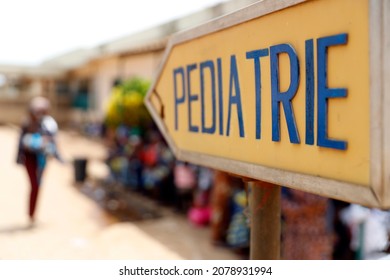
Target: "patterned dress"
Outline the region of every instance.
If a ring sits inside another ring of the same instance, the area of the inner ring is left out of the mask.
[[[289,260],[324,260],[332,258],[333,244],[333,236],[328,217],[328,199],[315,195],[295,190],[290,189],[285,191],[282,200],[282,214],[284,218],[282,238],[282,258]]]

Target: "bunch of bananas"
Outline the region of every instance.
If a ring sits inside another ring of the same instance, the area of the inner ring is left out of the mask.
[[[106,113],[106,124],[111,127],[116,127],[122,124],[134,127],[143,127],[151,121],[151,118],[143,102],[143,100],[150,86],[150,81],[138,77],[134,77],[119,84],[113,87],[107,106]]]

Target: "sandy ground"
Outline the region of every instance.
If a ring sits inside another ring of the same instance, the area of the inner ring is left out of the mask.
[[[181,215],[170,214],[157,219],[133,222],[119,222],[100,209],[96,203],[78,191],[73,182],[73,168],[71,164],[61,164],[51,159],[44,175],[38,204],[37,215],[37,224],[34,228],[29,227],[27,212],[27,205],[29,190],[27,175],[24,168],[15,164],[15,159],[17,143],[17,129],[2,125],[0,132],[1,153],[0,158],[0,259],[235,259],[239,257],[226,249],[213,247],[210,243],[209,234],[209,229],[192,227]],[[76,157],[81,156],[89,158],[88,173],[93,176],[100,177],[106,176],[107,172],[106,166],[101,161],[105,155],[104,147],[97,142],[89,140],[71,132],[60,132],[58,142],[61,151],[65,159],[71,160]]]

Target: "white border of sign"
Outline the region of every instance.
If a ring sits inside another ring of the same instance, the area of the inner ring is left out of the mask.
[[[384,0],[369,0],[370,48],[370,123],[371,135],[370,139],[371,147],[371,187],[364,186],[303,174],[236,161],[198,153],[179,150],[170,136],[160,117],[160,113],[155,111],[150,99],[171,51],[174,46],[251,20],[301,3],[314,0],[263,0],[248,7],[195,28],[174,35],[169,41],[157,74],[155,81],[145,99],[146,105],[175,155],[179,159],[246,177],[270,182],[279,185],[286,186],[328,197],[339,199],[372,207],[385,208],[390,208],[390,1]]]

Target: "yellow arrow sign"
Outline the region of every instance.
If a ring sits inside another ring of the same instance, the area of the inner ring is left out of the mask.
[[[264,1],[200,27],[176,35],[171,39],[155,83],[146,100],[146,104],[176,155],[181,159],[234,173],[239,175],[268,181],[328,196],[372,206],[390,206],[389,190],[383,179],[383,118],[384,81],[379,79],[384,76],[385,61],[379,59],[382,54],[388,55],[389,47],[385,45],[384,29],[388,30],[382,15],[390,16],[387,1],[351,0],[330,0],[302,1],[293,0],[289,1]],[[373,77],[374,72],[381,77]]]

